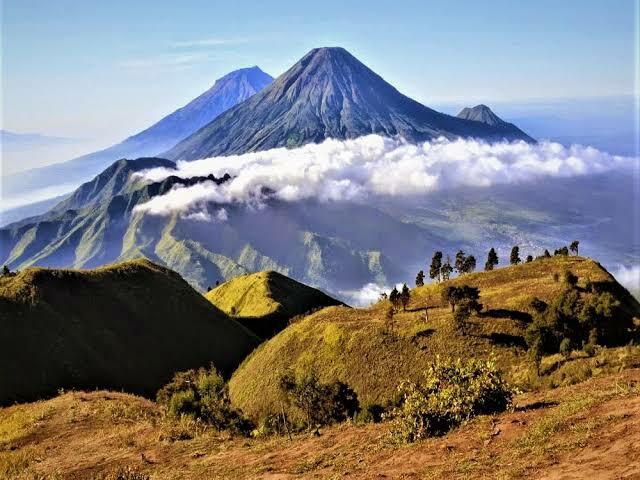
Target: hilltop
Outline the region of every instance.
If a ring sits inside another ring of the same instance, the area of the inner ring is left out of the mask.
[[[305,285],[275,271],[265,271],[256,273],[238,276],[218,286],[207,293],[206,297],[211,303],[261,337],[269,337],[283,329],[291,318],[326,306],[337,305],[342,303],[318,290]]]
[[[327,47],[311,50],[270,85],[247,101],[231,109],[162,155],[172,160],[192,160],[214,156],[236,154],[281,147],[293,147],[330,138],[347,139],[373,133],[388,136],[399,135],[412,142],[427,140],[443,136],[447,138],[472,137],[493,141],[500,140],[523,140],[529,142],[535,141],[519,129],[513,129],[504,124],[491,125],[446,115],[429,108],[402,94],[343,48]]]
[[[434,360],[437,355],[454,358],[486,358],[493,354],[511,382],[526,384],[530,370],[524,333],[532,318],[531,302],[534,297],[551,304],[567,287],[562,281],[553,279],[556,273],[561,280],[564,271],[569,270],[578,276],[580,288],[584,287],[587,280],[612,293],[621,304],[623,315],[627,317],[640,317],[640,305],[607,271],[594,261],[579,257],[552,257],[524,264],[502,268],[492,271],[467,274],[439,284],[431,284],[412,289],[407,311],[396,312],[391,323],[386,319],[389,303],[385,301],[366,309],[351,309],[339,306],[329,307],[303,318],[260,346],[242,363],[230,380],[231,399],[245,414],[257,419],[269,412],[278,401],[278,377],[288,369],[300,373],[314,369],[324,381],[342,380],[355,389],[361,404],[374,403],[382,405],[392,400],[397,385],[404,379],[416,380],[421,373],[423,366]],[[470,320],[464,335],[454,327],[450,307],[441,300],[441,289],[447,286],[464,285],[479,287],[483,312]],[[562,373],[560,368],[554,381],[561,382]],[[424,306],[430,306],[426,320]]]
[[[11,276],[0,277],[0,324],[2,328],[2,339],[0,347],[0,371],[14,373],[0,376],[0,404],[23,401],[50,395],[61,388],[110,388],[153,396],[157,389],[169,380],[175,371],[212,364],[228,375],[257,344],[257,338],[243,327],[210,304],[176,273],[145,260],[135,260],[97,269],[83,271],[29,268]]]

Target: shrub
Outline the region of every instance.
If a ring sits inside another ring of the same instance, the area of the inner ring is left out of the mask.
[[[559,348],[559,352],[565,359],[569,359],[572,349],[572,344],[570,339],[568,338],[564,338],[560,343]]]
[[[176,373],[171,382],[160,389],[157,394],[157,401],[163,407],[168,416],[179,418],[183,416],[187,416],[206,423],[219,430],[230,430],[246,434],[250,429],[250,425],[237,411],[232,408],[229,398],[228,387],[224,380],[212,366],[209,370],[203,368]]]
[[[377,423],[381,421],[383,417],[385,411],[384,407],[378,404],[372,403],[365,403],[362,407],[357,413],[355,417],[355,421],[359,423]]]
[[[445,361],[437,358],[435,363],[429,366],[421,383],[405,381],[397,388],[403,398],[401,404],[392,410],[388,416],[393,420],[393,436],[403,442],[411,442],[435,435],[441,435],[476,415],[492,413],[504,411],[511,403],[513,393],[501,376],[494,360]]]
[[[304,425],[308,428],[320,426],[343,421],[348,418],[352,418],[359,408],[357,394],[346,384],[340,381],[325,383],[320,382],[316,372],[312,370],[299,378],[289,371],[280,378],[279,385],[280,389],[288,403],[301,412],[304,419]]]
[[[563,278],[565,283],[569,284],[570,286],[574,287],[577,285],[578,281],[578,277],[570,271],[566,270],[563,274]]]

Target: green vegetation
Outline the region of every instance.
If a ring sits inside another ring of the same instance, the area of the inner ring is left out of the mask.
[[[188,416],[212,426],[218,430],[227,430],[247,434],[251,429],[249,423],[243,419],[239,413],[232,408],[229,398],[227,385],[225,379],[212,367],[208,370],[203,368],[176,373],[171,382],[161,388],[158,392],[156,397],[158,402],[169,416],[177,418],[184,416]]]
[[[338,305],[342,303],[317,290],[274,271],[266,271],[252,274],[239,276],[220,285],[208,292],[205,296],[213,305],[234,318],[262,338],[268,338],[286,327],[290,319],[326,306]]]
[[[0,351],[0,372],[15,372],[10,375],[0,375],[0,405],[52,395],[61,388],[110,388],[151,395],[171,378],[174,372],[212,363],[227,376],[257,344],[257,338],[210,304],[176,273],[145,260],[138,260],[85,271],[28,268],[14,276],[0,277],[0,321],[3,333]]]
[[[393,436],[402,442],[411,442],[435,435],[441,435],[477,415],[502,412],[510,405],[513,393],[504,380],[494,361],[469,360],[464,362],[459,359],[455,361],[438,359],[427,368],[423,379],[419,382],[404,381],[397,390],[401,400],[400,405],[391,411],[388,417],[393,420]]]
[[[494,248],[492,247],[489,252],[488,255],[487,260],[485,263],[485,271],[490,271],[494,269],[494,267],[498,265],[499,261],[498,256]]]
[[[586,292],[587,280],[601,292],[609,292],[620,305],[616,310],[616,325],[627,322],[634,316],[640,317],[640,305],[610,274],[594,261],[576,256],[557,256],[483,272],[468,273],[441,283],[434,283],[411,289],[409,302],[404,312],[399,302],[392,309],[391,296],[366,309],[350,309],[338,306],[323,309],[299,320],[262,345],[245,360],[231,378],[229,385],[232,402],[253,420],[259,419],[279,401],[278,378],[286,371],[292,371],[299,375],[314,369],[322,383],[343,381],[353,388],[362,404],[386,405],[396,396],[395,387],[404,380],[421,382],[420,365],[431,364],[439,354],[442,359],[470,358],[487,359],[493,354],[506,379],[520,386],[534,388],[555,372],[546,367],[549,353],[544,349],[539,352],[542,379],[530,378],[532,352],[528,352],[527,330],[541,314],[536,309],[545,310],[561,300],[568,287],[567,283],[553,280],[554,273],[561,277],[568,270],[578,277],[576,288],[585,304],[596,305],[586,299],[598,295]],[[450,287],[465,287],[477,289],[481,311],[465,319],[462,331],[452,319],[451,305],[443,300],[442,292]],[[576,349],[582,348],[582,340],[589,342],[590,330],[586,330],[570,345],[573,350],[565,368],[576,362]],[[628,342],[632,337],[632,331],[620,332]],[[557,353],[561,340],[560,336],[555,347]],[[429,306],[427,319],[424,308]],[[604,303],[596,310],[603,311]],[[595,375],[600,370],[591,368]]]
[[[341,422],[353,417],[359,411],[359,405],[357,395],[348,385],[340,381],[336,381],[329,383],[321,383],[315,371],[310,371],[296,378],[294,373],[288,371],[279,378],[279,388],[288,407],[289,419],[302,419],[301,427],[308,428],[315,428],[337,422]]]

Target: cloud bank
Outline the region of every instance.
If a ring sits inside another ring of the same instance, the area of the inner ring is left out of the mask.
[[[187,187],[179,187],[140,206],[136,210],[164,216],[173,212],[188,213],[208,203],[225,204],[235,203],[262,206],[270,198],[291,202],[308,199],[324,201],[364,201],[370,197],[416,196],[454,187],[488,187],[498,184],[515,184],[551,177],[568,177],[598,173],[614,169],[632,167],[635,159],[611,155],[591,147],[576,145],[567,147],[551,142],[543,142],[533,145],[522,142],[487,143],[479,140],[438,140],[415,144],[399,139],[371,135],[351,140],[327,140],[320,144],[311,144],[295,149],[282,148],[234,156],[216,157],[190,162],[178,162],[177,171],[160,168],[138,174],[150,181],[160,181],[172,174],[185,178],[212,174],[219,177],[229,172],[233,179],[221,185],[206,182]]]
[[[633,294],[640,298],[640,265],[634,265],[629,267],[624,266],[620,266],[614,275],[618,282],[624,286]]]

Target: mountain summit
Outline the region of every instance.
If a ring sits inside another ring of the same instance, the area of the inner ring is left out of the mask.
[[[414,142],[444,136],[448,138],[475,137],[491,140],[533,140],[522,132],[454,117],[433,110],[402,94],[343,48],[333,47],[313,49],[266,88],[245,102],[231,109],[167,152],[162,156],[175,160],[191,160],[216,155],[236,154],[279,147],[293,147],[330,138],[353,138],[372,133],[391,136],[400,135]]]
[[[115,161],[124,158],[132,158],[152,156],[169,148],[210,122],[222,113],[258,92],[274,79],[256,66],[234,71],[216,80],[213,86],[187,104],[163,118],[148,128],[110,147],[65,162],[17,173],[7,177],[3,185],[5,197],[20,196],[42,189],[55,187],[61,183],[78,185],[90,179]],[[26,217],[41,212],[28,210]]]

